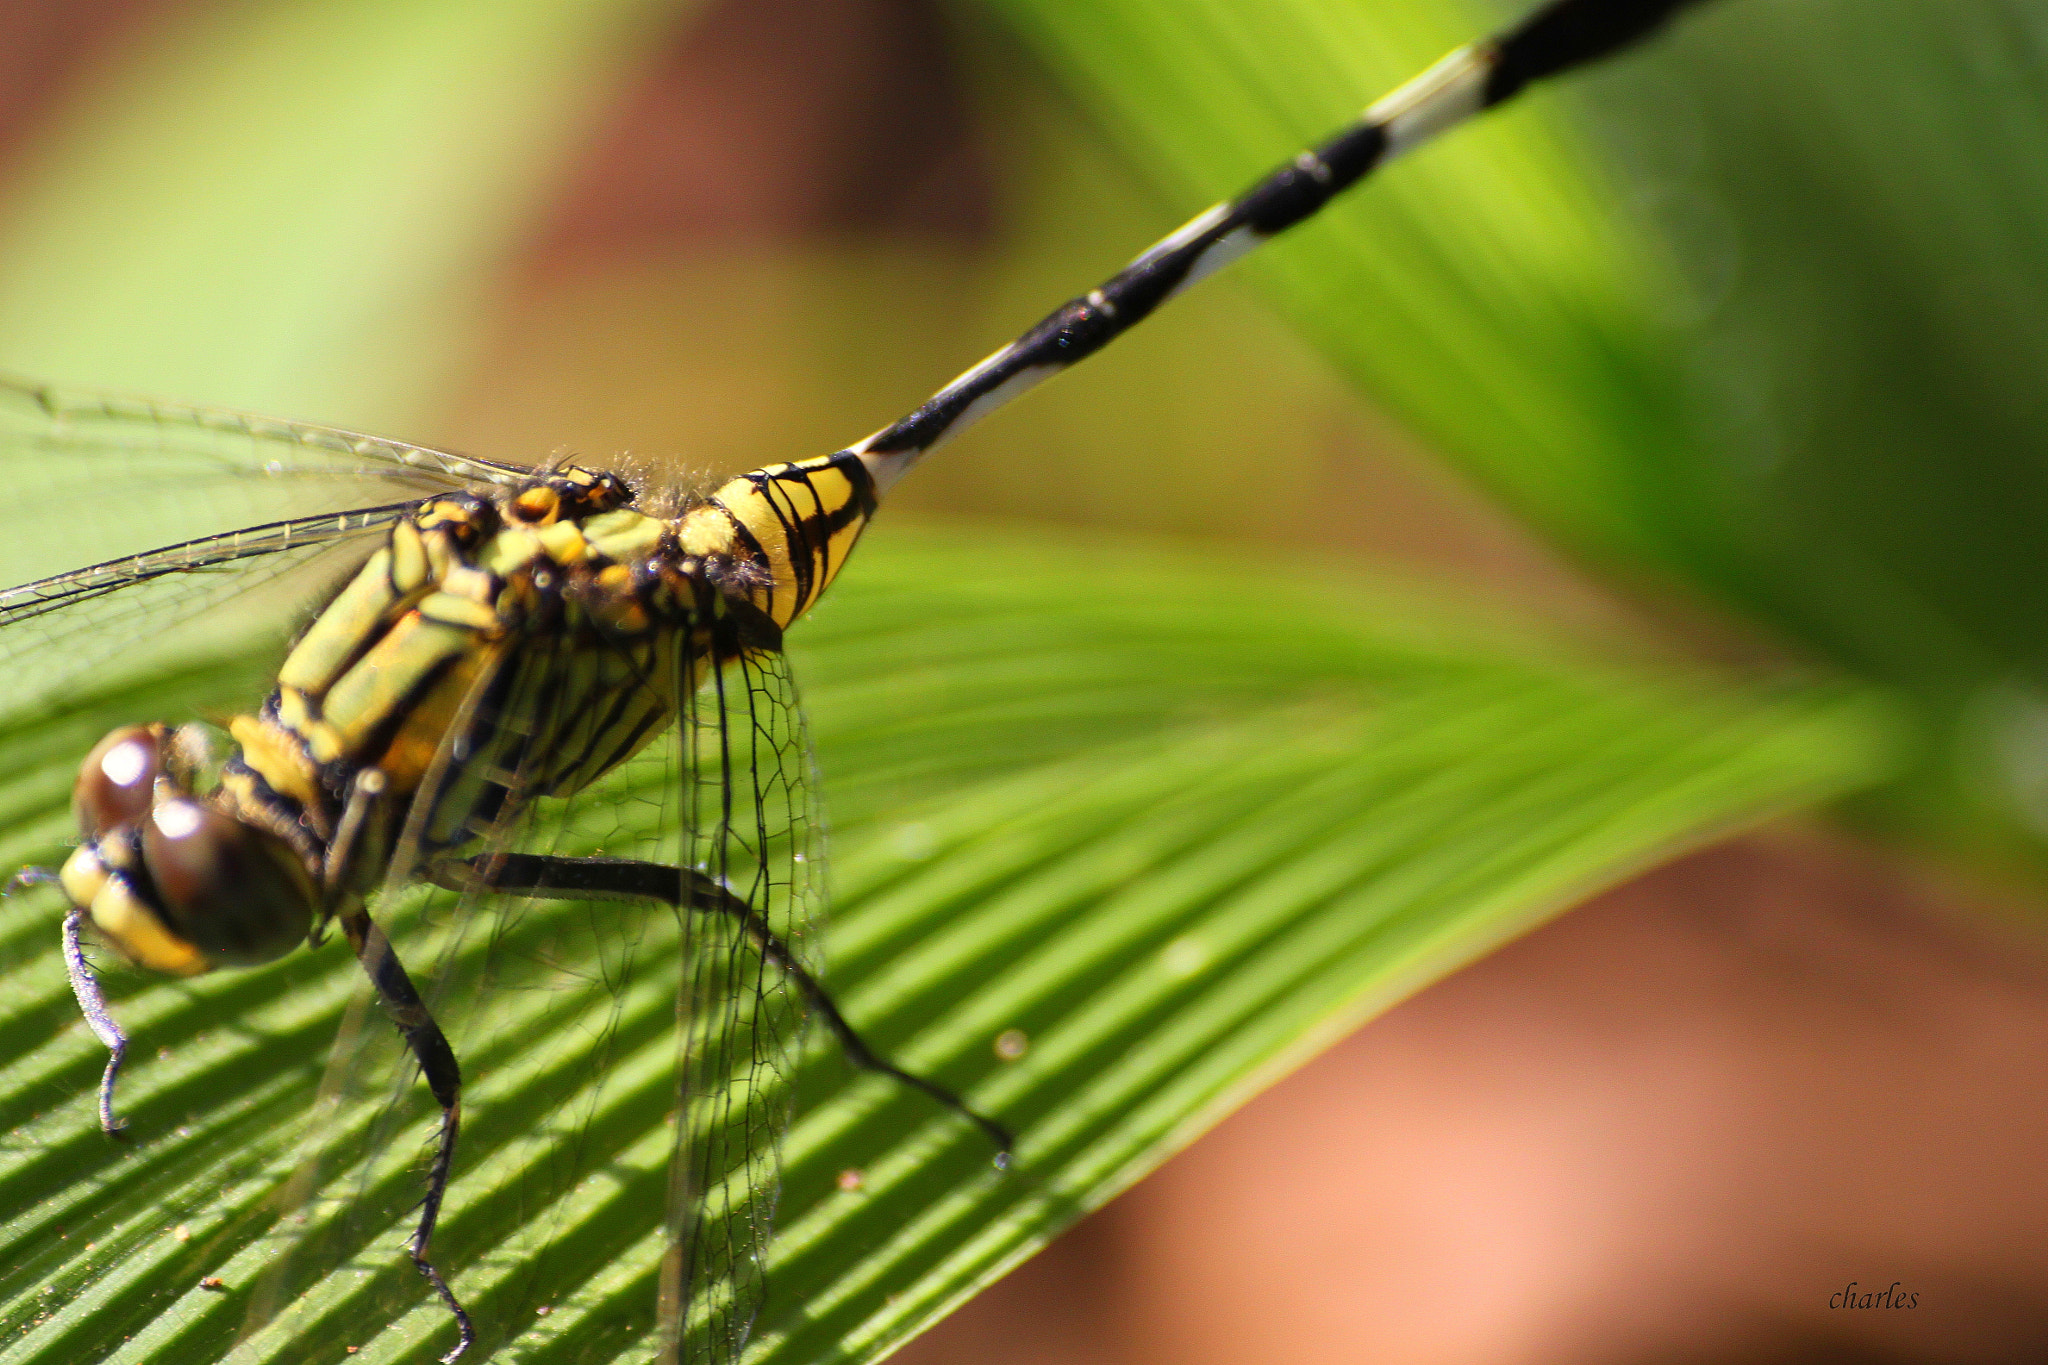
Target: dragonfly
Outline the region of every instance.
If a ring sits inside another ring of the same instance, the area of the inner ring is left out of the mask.
[[[27,868],[17,880],[62,892],[62,960],[83,1018],[109,1054],[96,1102],[101,1129],[121,1133],[118,1081],[132,1041],[102,988],[89,941],[140,968],[183,978],[263,964],[336,935],[347,942],[439,1113],[407,1253],[454,1331],[444,1363],[474,1355],[480,1334],[433,1248],[463,1130],[464,1071],[441,1020],[466,1005],[454,947],[416,979],[385,932],[385,909],[421,887],[452,895],[451,940],[487,906],[516,925],[519,905],[548,902],[586,906],[602,934],[616,906],[667,911],[681,932],[674,1128],[662,1294],[664,1359],[727,1361],[743,1350],[763,1293],[759,1264],[773,1225],[777,1140],[790,1118],[789,1067],[810,1020],[821,1023],[853,1066],[911,1089],[979,1133],[1005,1167],[1017,1142],[1000,1117],[872,1048],[833,1000],[811,947],[822,886],[810,762],[782,640],[842,570],[882,499],[920,459],[1021,394],[1099,350],[1173,297],[1314,213],[1376,168],[1542,79],[1605,56],[1649,34],[1695,0],[1554,0],[1499,36],[1456,50],[1327,139],[1147,249],[1113,277],[1063,305],[893,424],[830,455],[764,467],[698,492],[572,463],[533,468],[312,425],[13,384],[0,388],[7,423],[43,450],[79,459],[149,450],[167,487],[183,478],[194,450],[238,449],[231,476],[284,491],[306,509],[255,524],[146,546],[0,591],[0,654],[14,701],[51,698],[83,677],[115,677],[176,628],[263,593],[323,592],[256,706],[224,722],[121,725],[86,753],[72,794],[79,841],[60,868]],[[670,775],[651,806],[610,797],[613,782],[651,762]]]

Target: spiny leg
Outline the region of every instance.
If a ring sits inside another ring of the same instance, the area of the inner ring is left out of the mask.
[[[460,1125],[460,1068],[452,1049],[425,1005],[384,933],[361,908],[355,908],[340,915],[343,930],[373,985],[381,1003],[420,1066],[433,1097],[442,1110],[442,1122],[418,1224],[409,1244],[411,1259],[458,1322],[459,1344],[440,1359],[447,1365],[462,1356],[474,1342],[475,1333],[467,1313],[427,1254],[448,1184]]]
[[[1007,1167],[1015,1140],[1007,1128],[974,1109],[949,1088],[890,1063],[870,1047],[845,1017],[827,990],[799,961],[752,906],[713,879],[699,872],[653,862],[516,854],[475,858],[458,864],[498,893],[564,900],[645,900],[728,915],[741,924],[764,958],[796,984],[808,1003],[824,1020],[850,1062],[858,1068],[883,1075],[927,1095],[980,1128],[997,1147],[997,1167]],[[460,881],[441,882],[460,890]]]

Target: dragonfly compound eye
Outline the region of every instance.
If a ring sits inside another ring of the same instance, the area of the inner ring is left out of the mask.
[[[89,753],[74,786],[73,813],[86,840],[96,840],[113,828],[138,822],[151,808],[156,781],[164,770],[163,746],[165,732],[162,726],[132,725],[113,730]]]
[[[141,828],[141,856],[162,922],[170,932],[190,945],[212,966],[248,966],[278,958],[307,938],[318,895],[298,856],[279,838],[197,800],[179,797],[158,802]]]

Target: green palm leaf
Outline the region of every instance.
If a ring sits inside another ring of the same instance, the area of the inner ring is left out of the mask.
[[[998,1174],[979,1134],[814,1047],[802,1074],[758,1360],[863,1359],[920,1326],[1132,1180],[1324,1040],[1548,914],[1679,848],[1876,780],[1894,751],[1893,722],[1872,696],[1813,684],[1766,685],[1607,659],[1602,649],[1514,632],[1309,562],[1281,576],[1314,586],[1286,604],[1259,601],[1240,572],[1184,555],[1094,543],[1083,553],[1030,536],[920,534],[899,525],[870,548],[798,648],[836,824],[834,979],[853,1018],[891,1054],[962,1089],[1020,1133],[1017,1169]],[[425,1126],[398,1131],[367,1197],[390,1220],[356,1236],[333,1265],[270,1266],[300,1232],[279,1216],[365,1197],[354,1172],[280,1206],[314,1123],[370,1123],[310,1103],[357,969],[339,949],[187,985],[118,978],[118,1007],[142,1049],[125,1096],[135,1136],[115,1145],[94,1131],[89,1097],[101,1056],[72,1011],[54,945],[54,903],[18,899],[4,937],[13,1061],[0,1078],[13,1140],[0,1174],[17,1261],[0,1281],[0,1360],[216,1359],[256,1315],[291,1307],[231,1359],[299,1360],[323,1341],[375,1346],[367,1359],[425,1359],[446,1345],[446,1323],[398,1256]],[[491,1004],[490,1050],[469,1057],[472,1119],[440,1244],[490,1341],[532,1324],[509,1359],[587,1360],[599,1342],[634,1360],[652,1316],[665,1182],[673,968],[647,955],[621,998],[615,1065],[603,1078],[556,1075],[549,1010],[526,991]],[[67,769],[106,712],[19,732],[8,751],[20,799],[10,857],[53,856]],[[569,1187],[533,1133],[571,1114],[585,1178]],[[184,705],[248,672],[149,691],[156,705]],[[1006,1062],[995,1043],[1014,1029],[1026,1047]]]

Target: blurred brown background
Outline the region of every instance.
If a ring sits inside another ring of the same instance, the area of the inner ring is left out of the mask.
[[[1426,992],[1303,1069],[905,1352],[912,1362],[2026,1361],[2048,1359],[2048,959],[1998,897],[1815,828],[1748,837],[1688,858],[1606,896]],[[502,286],[489,332],[418,437],[509,456],[632,450],[723,471],[828,450],[895,417],[938,383],[1185,215],[1136,186],[1108,154],[1074,153],[1073,114],[995,34],[923,0],[718,0],[676,32],[609,112]],[[1473,583],[1582,623],[1630,615],[1432,466],[1228,279],[922,470],[888,516],[945,514],[1090,523],[1251,546],[1310,543]],[[78,82],[171,6],[171,0],[0,6],[0,157],[21,145]],[[1855,1294],[1891,1292],[1911,1308],[1841,1308]],[[1159,375],[1169,375],[1199,403],[1158,401]]]

